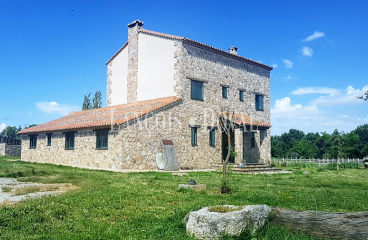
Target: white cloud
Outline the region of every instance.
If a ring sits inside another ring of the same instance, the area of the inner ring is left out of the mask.
[[[37,102],[36,105],[38,108],[40,110],[46,113],[55,113],[61,115],[67,115],[72,112],[75,111],[80,111],[80,108],[76,106],[67,105],[59,104],[56,102]]]
[[[302,41],[311,41],[324,36],[325,34],[322,32],[315,31],[312,35],[309,36],[305,39]]]
[[[367,103],[356,98],[357,95],[361,95],[368,90],[368,84],[361,89],[356,89],[350,86],[343,90],[325,87],[312,87],[300,88],[292,92],[292,94],[297,95],[317,94],[325,96],[316,96],[304,106],[301,104],[292,104],[291,98],[287,97],[276,100],[274,106],[271,110],[272,135],[279,135],[286,131],[287,132],[292,128],[298,129],[304,131],[305,133],[312,132],[322,132],[326,131],[330,133],[335,129],[347,132],[351,131],[361,124],[368,123],[368,116],[364,115],[361,115],[362,111],[359,104],[367,104]]]
[[[293,62],[289,61],[291,60],[285,59],[283,61],[285,64],[286,68],[292,68],[293,66]]]
[[[312,104],[316,104],[319,106],[330,106],[339,105],[354,104],[358,104],[363,103],[363,101],[356,98],[356,96],[361,95],[366,91],[368,91],[368,84],[361,89],[355,89],[351,86],[349,86],[344,90],[332,89],[324,88],[329,90],[325,92],[322,91],[319,93],[324,94],[329,94],[326,96],[321,96],[312,100],[311,102]]]
[[[290,75],[286,76],[288,77],[284,77],[284,80],[287,81],[291,80],[292,78],[292,76]]]
[[[312,57],[312,56],[314,52],[312,51],[314,50],[308,47],[303,47],[301,51],[304,57],[305,56]]]
[[[0,133],[6,128],[6,124],[5,123],[1,123],[3,124],[0,124]]]
[[[344,104],[358,104],[364,102],[356,98],[356,96],[361,95],[366,91],[368,91],[368,84],[361,89],[355,89],[351,86],[349,86],[344,90],[337,89],[324,87],[311,87],[299,88],[291,93],[294,95],[317,94],[325,94],[325,96],[320,96],[312,100],[311,103],[320,106],[330,106]]]
[[[324,87],[306,87],[302,88],[298,88],[298,89],[293,91],[292,94],[294,95],[298,95],[313,94],[315,93],[320,94],[328,94],[335,95],[340,93],[340,91],[336,89]]]
[[[273,64],[272,65],[272,66],[274,69],[278,67],[279,66],[275,63]]]
[[[316,104],[311,104],[303,107],[301,104],[292,104],[289,96],[281,99],[276,100],[274,107],[271,110],[271,121],[272,127],[271,129],[272,135],[280,135],[285,132],[287,132],[292,128],[304,131],[305,133],[312,132],[323,132],[325,131],[331,133],[336,129],[347,132],[354,129],[361,124],[368,123],[368,119],[359,119],[355,116],[351,116],[350,114],[342,114],[340,110],[334,112],[330,109],[321,110]]]

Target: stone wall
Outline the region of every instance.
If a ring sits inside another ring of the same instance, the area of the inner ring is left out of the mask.
[[[6,145],[6,147],[5,154],[9,156],[21,156],[21,150],[22,146],[20,145]]]
[[[175,76],[177,80],[177,85],[176,87],[177,95],[182,96],[184,104],[185,112],[191,113],[190,119],[186,119],[186,125],[191,121],[196,125],[202,125],[207,122],[209,116],[204,112],[215,113],[224,107],[237,113],[247,115],[263,122],[270,123],[270,71],[242,62],[208,51],[182,43],[178,41],[175,56],[177,60]],[[247,141],[243,142],[246,146],[243,147],[242,136],[239,132],[235,131],[235,145],[238,156],[235,162],[240,162],[243,158],[254,158],[269,162],[271,158],[271,139],[270,130],[262,130],[263,134],[261,142],[260,129],[256,128],[256,150],[247,153],[243,153],[243,149],[248,150]],[[204,101],[200,101],[192,100],[190,94],[191,79],[204,82]],[[255,94],[264,94],[264,111],[257,111],[255,108]],[[222,85],[228,86],[228,99],[222,98]],[[244,102],[239,101],[239,91],[244,90]],[[221,161],[221,149],[218,149],[218,153],[212,156]],[[221,135],[216,136],[217,139],[221,139]],[[214,117],[212,113],[211,117]]]
[[[96,149],[96,132],[91,130],[86,131],[78,131],[75,135],[75,146],[74,150],[65,150],[65,134],[61,133],[52,133],[51,146],[47,146],[47,136],[44,134],[40,134],[37,138],[37,145],[36,149],[29,149],[29,136],[22,136],[22,160],[27,161],[34,162],[58,164],[73,166],[102,168],[115,169],[123,169],[127,168],[123,159],[122,152],[121,133],[110,133],[109,136],[108,150],[100,150]]]
[[[6,143],[0,143],[0,156],[5,156]]]
[[[6,156],[4,155],[11,156],[21,156],[21,145],[9,145],[5,143],[0,143],[0,156]]]

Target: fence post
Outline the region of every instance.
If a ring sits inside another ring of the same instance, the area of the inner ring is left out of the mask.
[[[337,160],[337,170],[339,170],[339,157]]]

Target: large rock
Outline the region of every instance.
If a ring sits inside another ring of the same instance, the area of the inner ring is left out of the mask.
[[[201,191],[206,190],[206,185],[204,184],[188,185],[190,184],[179,184],[178,187],[179,189],[183,188],[192,190],[197,191]]]
[[[188,216],[183,220],[186,225],[186,233],[199,239],[220,239],[223,235],[234,236],[239,236],[243,230],[249,229],[253,232],[263,226],[271,210],[270,206],[264,205],[246,205],[240,210],[222,213],[218,212],[211,212],[208,206],[197,211],[190,212]],[[223,205],[227,208],[238,208],[238,207],[231,205]]]

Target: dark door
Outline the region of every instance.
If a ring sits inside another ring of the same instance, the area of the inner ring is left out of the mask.
[[[226,133],[224,132],[222,132],[222,161],[224,161],[225,160],[228,153],[228,138]],[[231,146],[234,147],[235,147],[235,143],[234,132],[232,129],[230,132]],[[234,156],[230,156],[229,163],[235,163],[235,158]]]

